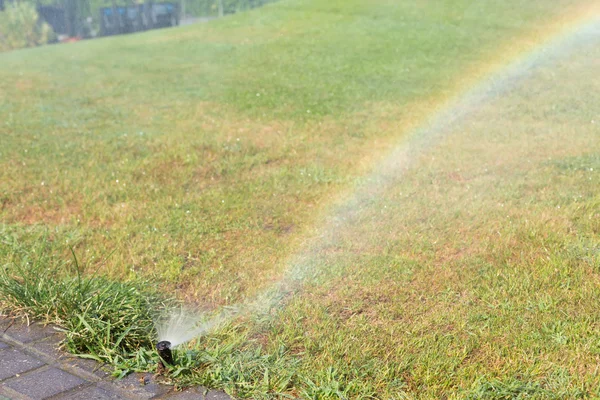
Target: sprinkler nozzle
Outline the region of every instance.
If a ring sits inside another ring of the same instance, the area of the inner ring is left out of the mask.
[[[162,341],[157,343],[156,348],[160,359],[159,363],[162,369],[166,369],[165,362],[168,366],[173,364],[173,359],[171,349],[171,342],[167,341]]]

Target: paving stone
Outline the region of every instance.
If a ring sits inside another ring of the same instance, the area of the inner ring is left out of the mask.
[[[59,347],[62,340],[62,335],[56,334],[38,341],[28,344],[31,347],[48,357],[59,360],[60,359],[69,356],[63,351]]]
[[[205,396],[205,400],[231,400],[230,396],[223,392],[215,391],[209,391]]]
[[[9,337],[22,343],[27,343],[41,339],[55,334],[56,332],[52,326],[47,326],[45,327],[39,324],[33,324],[28,326],[24,324],[15,323],[9,327],[4,333],[9,336]]]
[[[44,399],[72,389],[87,382],[80,378],[59,369],[51,367],[47,369],[41,369],[16,378],[11,379],[2,383],[6,386],[20,393],[35,399]]]
[[[96,360],[79,358],[73,356],[69,357],[68,356],[62,360],[62,365],[65,365],[70,368],[78,368],[93,374],[101,379],[107,378],[112,375],[101,367],[105,366],[95,361]]]
[[[0,351],[0,380],[6,379],[42,366],[43,362],[16,349],[9,349]]]
[[[180,392],[172,392],[168,395],[163,397],[166,400],[205,400],[205,395],[203,394],[207,391],[203,388],[197,388],[189,388]]]
[[[165,396],[160,398],[167,400],[231,400],[231,397],[225,393],[216,391],[209,391],[205,388],[201,387],[193,387],[180,392],[172,392]]]
[[[76,391],[67,393],[55,398],[57,400],[121,400],[123,397],[103,389],[96,386],[90,386]]]
[[[204,400],[204,396],[202,392],[198,391],[194,388],[190,389],[187,389],[183,391],[179,392],[174,392],[162,397],[166,400]]]
[[[148,399],[163,395],[168,392],[171,388],[164,385],[160,385],[153,379],[151,374],[146,374],[134,373],[136,374],[131,374],[120,380],[115,380],[110,383],[110,385],[115,386],[130,393],[134,396],[136,396],[142,399]]]

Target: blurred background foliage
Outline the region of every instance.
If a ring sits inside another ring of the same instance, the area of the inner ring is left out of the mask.
[[[29,47],[45,44],[55,39],[54,31],[47,23],[39,21],[38,14],[34,5],[24,2],[19,3],[8,4],[3,12],[0,12],[0,51],[7,51],[20,48]]]
[[[35,46],[56,41],[64,32],[66,37],[92,38],[100,34],[100,9],[107,7],[121,7],[141,4],[160,3],[160,0],[151,1],[147,0],[0,0],[0,51],[6,51],[19,48]],[[258,7],[276,0],[166,0],[177,5],[180,15],[180,19],[185,23],[192,23],[196,18],[205,17],[216,17]],[[64,27],[58,30],[53,22],[56,33],[43,17],[39,9],[53,7],[64,12],[64,17],[59,18],[64,21]]]
[[[275,0],[165,0],[180,5],[180,10],[187,16],[193,17],[210,16],[218,16],[219,3],[222,3],[224,13],[233,13],[249,9],[273,2]],[[125,6],[144,3],[148,0],[4,0],[0,0],[0,4],[8,5],[12,3],[28,3],[35,6],[42,5],[51,5],[63,7],[76,7],[77,11],[81,18],[91,17],[97,19],[98,10],[103,7],[120,6]],[[155,4],[162,0],[154,0]]]

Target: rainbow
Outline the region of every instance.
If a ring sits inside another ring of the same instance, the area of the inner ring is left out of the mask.
[[[588,4],[564,13],[558,18],[531,32],[524,34],[521,39],[512,40],[508,43],[501,45],[496,58],[488,60],[484,63],[478,63],[467,70],[455,83],[447,96],[426,101],[427,111],[416,122],[410,121],[408,129],[399,128],[403,140],[385,156],[374,169],[371,178],[379,184],[383,183],[378,175],[396,175],[399,170],[406,168],[413,158],[409,154],[418,154],[436,142],[433,138],[442,135],[451,124],[457,121],[467,113],[477,108],[477,104],[487,101],[510,89],[512,82],[534,71],[536,67],[577,48],[578,44],[585,40],[597,40],[600,36],[600,5]]]
[[[564,13],[558,18],[523,36],[521,40],[513,40],[500,47],[497,58],[473,66],[455,82],[449,95],[419,103],[414,108],[426,107],[427,111],[417,119],[399,123],[398,133],[403,139],[375,163],[369,175],[347,192],[341,201],[337,201],[333,211],[316,230],[317,234],[306,241],[304,246],[287,260],[282,278],[257,296],[239,305],[222,310],[214,317],[199,316],[190,311],[182,310],[173,314],[165,325],[168,329],[158,326],[159,339],[170,341],[175,346],[207,333],[239,315],[269,313],[271,309],[281,304],[281,300],[294,292],[309,277],[315,276],[323,269],[320,257],[329,246],[336,243],[338,232],[351,226],[358,217],[358,212],[368,206],[369,202],[397,179],[415,162],[417,157],[433,147],[449,132],[450,127],[470,112],[477,109],[478,105],[497,97],[511,88],[514,81],[535,71],[536,67],[577,49],[578,45],[587,41],[600,40],[600,5],[587,4]]]
[[[450,131],[450,127],[460,121],[469,113],[477,110],[479,105],[492,99],[511,89],[515,81],[534,72],[536,68],[579,48],[582,43],[600,41],[600,5],[588,4],[564,13],[558,18],[527,34],[520,40],[513,40],[500,47],[497,58],[474,66],[466,71],[462,78],[455,82],[449,96],[422,102],[412,108],[416,109],[425,106],[427,110],[417,121],[413,120],[404,124],[400,121],[397,131],[402,139],[374,163],[370,173],[343,195],[324,222],[316,231],[316,236],[306,241],[304,247],[288,259],[282,279],[253,301],[252,310],[267,310],[280,302],[282,298],[292,293],[308,278],[319,274],[327,263],[321,256],[329,248],[336,245],[338,233],[358,223],[360,211],[364,209],[388,187],[403,176],[404,172],[409,169],[419,156],[437,144]]]
[[[433,106],[430,115],[451,107],[475,88],[485,87],[490,80],[494,80],[513,71],[526,69],[534,60],[538,60],[544,57],[544,53],[557,49],[583,33],[593,31],[595,26],[600,22],[600,4],[583,3],[566,10],[558,17],[524,33],[517,38],[511,38],[499,46],[495,56],[484,62],[478,62],[470,67],[453,85],[448,91],[449,95],[444,98],[437,98],[430,101]]]

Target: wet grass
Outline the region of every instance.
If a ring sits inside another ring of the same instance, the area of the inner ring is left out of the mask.
[[[92,292],[80,304],[85,308],[103,286],[118,293],[133,293],[130,316],[119,314],[118,298],[107,313],[148,334],[145,293],[138,282],[152,281],[162,290],[205,309],[234,304],[276,283],[299,257],[309,265],[306,282],[295,295],[263,313],[242,316],[178,352],[177,384],[201,383],[242,397],[361,398],[592,398],[600,383],[596,370],[599,251],[598,146],[598,53],[591,46],[537,70],[499,98],[486,101],[437,139],[436,145],[414,158],[411,168],[343,215],[344,204],[381,158],[426,116],[496,59],[532,45],[548,23],[578,3],[569,1],[489,4],[466,2],[392,4],[383,0],[376,3],[285,1],[206,25],[2,54],[0,72],[1,103],[0,198],[2,221],[3,307],[55,318],[61,306],[48,301],[29,303],[32,291],[9,294],[28,285],[64,302],[56,293],[77,293],[82,281],[74,274],[72,248]],[[53,286],[37,285],[26,264],[45,243],[54,243],[50,257],[37,262],[64,277]],[[131,346],[115,360],[119,370],[155,367],[153,352]],[[121,335],[107,342],[75,319],[69,330],[87,333],[77,350],[102,355]],[[326,225],[336,212],[347,220]]]

